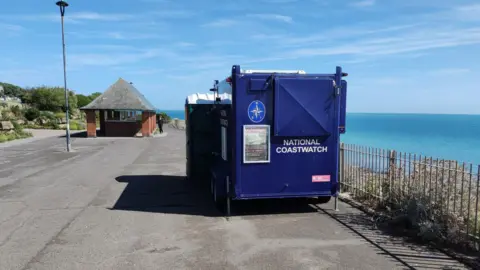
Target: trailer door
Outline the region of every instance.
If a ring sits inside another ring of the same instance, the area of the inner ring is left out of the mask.
[[[334,127],[333,123],[336,118],[334,114],[334,108],[335,94],[333,80],[319,77],[315,78],[299,78],[285,77],[277,76],[274,81],[274,136],[291,137],[327,137],[331,135]]]

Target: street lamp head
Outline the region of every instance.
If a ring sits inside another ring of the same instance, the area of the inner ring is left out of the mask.
[[[69,4],[65,1],[61,0],[63,1],[59,1],[55,4],[60,7],[60,13],[62,18],[62,20],[65,14],[65,8],[69,6]]]
[[[57,4],[56,5],[60,7],[67,7],[70,5],[65,1],[59,1],[55,3]]]

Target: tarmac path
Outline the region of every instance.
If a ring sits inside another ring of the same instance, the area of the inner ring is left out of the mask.
[[[0,148],[0,270],[19,269],[198,269],[366,269],[467,269],[455,260],[443,254],[387,236],[372,228],[366,215],[346,204],[340,203],[338,212],[332,211],[333,205],[312,206],[300,201],[279,201],[249,202],[241,205],[230,221],[225,220],[214,207],[207,191],[195,190],[185,179],[185,132],[165,127],[168,135],[164,137],[139,139],[135,138],[120,139],[108,138],[72,138],[72,145],[75,152],[64,153],[65,138],[50,137]]]

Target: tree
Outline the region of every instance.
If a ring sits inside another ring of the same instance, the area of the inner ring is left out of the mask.
[[[3,86],[4,90],[4,91],[3,95],[8,96],[14,97],[21,98],[25,90],[22,88],[18,86],[12,84],[1,82],[0,81],[0,86]]]
[[[80,108],[85,106],[92,102],[93,100],[90,96],[86,96],[81,94],[78,94],[76,95],[77,99],[77,106]]]
[[[95,92],[93,93],[88,96],[92,101],[98,97],[99,96],[103,94],[99,92]]]
[[[163,121],[166,123],[170,122],[171,121],[171,117],[165,112],[159,112],[161,113],[157,113],[157,115],[162,116]]]
[[[28,121],[32,121],[36,119],[40,116],[40,111],[38,109],[34,108],[28,108],[25,112],[25,117]]]
[[[29,99],[29,103],[41,111],[64,112],[66,111],[65,100],[65,93],[63,88],[59,87],[50,87],[42,86],[40,87],[29,89],[31,97]],[[68,91],[69,99],[69,106],[70,110],[78,109],[77,102],[77,97],[72,91]]]

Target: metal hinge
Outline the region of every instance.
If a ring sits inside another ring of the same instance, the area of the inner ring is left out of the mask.
[[[335,95],[337,98],[340,94],[341,86],[337,86],[336,82],[334,80],[333,82],[333,86],[335,90]]]

